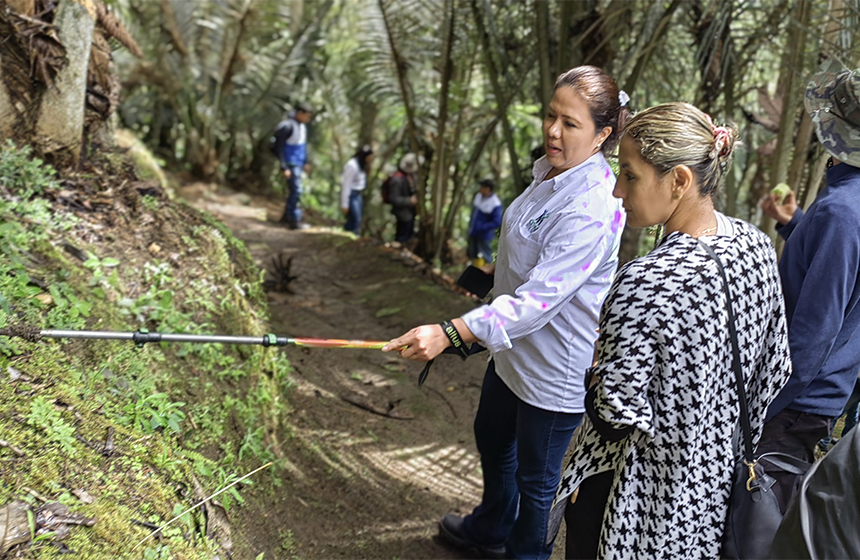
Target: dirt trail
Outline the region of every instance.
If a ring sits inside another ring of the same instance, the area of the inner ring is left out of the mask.
[[[290,433],[280,441],[280,451],[290,466],[275,497],[250,487],[243,492],[249,503],[234,514],[235,558],[253,558],[262,551],[267,558],[457,558],[464,557],[434,540],[437,520],[448,511],[468,511],[480,500],[480,468],[471,428],[486,361],[480,355],[462,363],[458,357],[444,355],[437,360],[424,387],[415,384],[422,365],[374,350],[290,348],[284,349],[293,365],[296,385],[289,397],[293,412],[283,421]],[[405,264],[397,252],[323,228],[292,232],[273,223],[281,208],[268,206],[268,221],[262,221],[263,200],[246,207],[228,198],[209,197],[193,203],[218,215],[246,244],[259,264],[270,269],[273,256],[292,257],[290,293],[269,292],[272,331],[282,336],[387,340],[416,325],[460,315],[475,305],[472,301],[437,284]],[[373,411],[408,417],[412,419],[396,419]]]

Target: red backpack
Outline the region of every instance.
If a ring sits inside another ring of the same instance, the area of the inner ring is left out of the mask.
[[[384,180],[381,186],[381,194],[383,202],[387,204],[391,204],[390,199],[390,184],[393,178],[405,177],[405,174],[399,170],[394,173]]]

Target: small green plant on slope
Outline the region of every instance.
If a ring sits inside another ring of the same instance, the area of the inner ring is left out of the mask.
[[[70,455],[74,455],[77,451],[74,445],[75,439],[75,429],[63,419],[52,403],[48,402],[42,395],[36,397],[32,400],[28,423],[35,428],[43,430],[50,440],[59,445],[64,452]]]
[[[119,417],[120,424],[136,426],[145,433],[149,434],[159,429],[169,428],[176,434],[181,432],[180,423],[187,415],[180,409],[186,404],[182,402],[172,402],[166,393],[159,392],[128,403],[122,409],[125,414]]]
[[[89,286],[93,288],[93,293],[103,300],[106,294],[105,289],[119,290],[119,277],[116,268],[120,265],[120,261],[111,257],[100,259],[94,254],[88,251],[88,258],[82,265],[92,271],[92,277],[89,282]]]
[[[25,199],[42,194],[47,190],[57,188],[55,177],[56,172],[52,167],[45,165],[41,159],[31,157],[33,149],[29,146],[18,147],[8,138],[0,151],[0,177],[3,185],[12,192]]]

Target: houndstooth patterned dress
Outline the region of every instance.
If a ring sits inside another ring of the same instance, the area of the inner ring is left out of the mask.
[[[616,472],[603,520],[598,559],[662,558],[675,559],[718,558],[730,491],[731,475],[737,454],[732,440],[739,412],[731,359],[731,351],[722,281],[716,264],[693,237],[675,231],[647,256],[634,260],[620,270],[602,310],[597,365],[588,372],[600,380],[591,394],[596,421],[587,417],[574,437],[575,451],[562,479],[552,514],[558,524],[570,494],[589,476],[606,471]],[[758,441],[767,407],[791,373],[783,298],[771,239],[747,223],[719,215],[724,226],[717,236],[703,238],[723,261],[729,281],[738,332],[742,368],[745,375],[753,438]],[[605,438],[595,428],[599,423]]]

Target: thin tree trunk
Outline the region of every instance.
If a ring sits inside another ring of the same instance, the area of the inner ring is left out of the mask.
[[[560,2],[559,31],[559,39],[556,57],[555,72],[555,78],[567,70],[571,59],[570,34],[570,28],[575,10],[582,4],[579,2],[564,2]]]
[[[473,10],[478,32],[483,48],[488,72],[496,101],[496,109],[501,123],[510,161],[510,169],[514,184],[517,193],[523,192],[525,186],[520,169],[512,129],[507,114],[506,107],[501,101],[506,97],[501,90],[499,79],[499,72],[492,57],[493,47],[490,42],[490,38],[477,0],[472,0],[471,4]]]
[[[77,164],[82,148],[87,78],[95,19],[95,13],[91,13],[81,4],[73,0],[62,0],[58,6],[55,22],[60,39],[66,51],[67,64],[58,72],[54,85],[43,93],[36,127],[37,141],[45,152],[65,152],[70,154],[72,164]]]
[[[747,159],[743,174],[738,189],[738,197],[746,195],[748,200],[753,184],[757,176],[759,164],[757,151],[751,150]],[[754,222],[754,215],[759,212],[759,208],[755,200],[746,205],[747,211],[747,215],[746,220],[750,222]]]
[[[234,70],[239,58],[240,49],[247,27],[247,21],[250,15],[251,3],[246,0],[242,8],[241,16],[238,20],[236,34],[230,45],[224,44],[221,51],[222,55],[219,74],[216,81],[216,85],[210,118],[206,123],[203,134],[203,144],[204,148],[202,168],[206,173],[205,178],[210,179],[218,173],[219,163],[225,164],[230,168],[229,145],[232,140],[232,134],[226,148],[217,146],[218,141],[215,135],[215,123],[218,115],[221,115],[225,94],[225,89],[229,91]],[[229,34],[225,32],[224,41],[228,40]]]
[[[798,193],[803,177],[804,171],[810,158],[809,149],[814,133],[812,119],[804,109],[795,139],[793,154],[786,181],[789,186]]]
[[[161,0],[161,6],[164,19],[164,24],[167,29],[173,44],[182,59],[187,59],[189,52],[188,48],[181,34],[171,2],[171,0]]]
[[[498,117],[494,117],[484,128],[473,145],[472,153],[469,158],[463,171],[455,174],[454,179],[455,189],[452,198],[452,203],[449,207],[445,217],[446,231],[452,231],[455,217],[458,210],[462,207],[467,190],[466,185],[470,177],[472,177],[475,168],[483,152],[499,121]]]
[[[661,17],[649,32],[647,41],[641,44],[637,50],[636,57],[637,62],[631,74],[625,82],[623,89],[628,92],[632,92],[648,64],[657,45],[665,35],[669,28],[668,26],[675,12],[681,4],[681,0],[672,0],[671,4],[665,8]]]
[[[813,203],[819,191],[821,186],[825,179],[827,162],[830,156],[826,151],[821,150],[822,153],[816,159],[810,171],[807,182],[798,200],[798,205],[806,210]]]
[[[728,57],[724,79],[724,91],[725,113],[729,119],[733,118],[736,108],[736,94],[733,51],[730,44],[727,49]],[[725,184],[726,214],[730,216],[736,216],[737,211],[738,183],[735,173],[730,170],[726,177]]]
[[[291,0],[290,21],[290,34],[295,36],[301,27],[304,12],[305,0]]]
[[[13,136],[14,123],[15,119],[15,114],[14,107],[6,89],[6,81],[3,75],[2,64],[2,56],[0,56],[0,138],[9,138]]]
[[[443,37],[441,87],[439,97],[439,108],[437,121],[436,144],[434,154],[435,174],[431,200],[432,200],[433,221],[431,225],[433,238],[435,242],[433,253],[434,260],[438,260],[448,236],[443,226],[442,212],[445,205],[448,185],[449,162],[446,138],[446,132],[448,116],[448,100],[454,67],[452,56],[456,13],[454,0],[445,0],[444,10]]]
[[[463,194],[466,190],[469,180],[472,175],[472,157],[467,162],[465,170],[461,170],[460,152],[456,151],[451,164],[455,170],[451,178],[452,187],[451,202],[447,207],[444,219],[444,229],[450,236],[453,232],[453,225],[458,212],[463,202]],[[475,57],[478,49],[474,48],[469,57],[469,63],[465,72],[465,77],[460,77],[460,82],[464,84],[470,84],[472,75],[476,64]],[[463,128],[464,111],[459,111],[451,146],[459,146]],[[484,147],[489,136],[495,128],[494,124],[485,138],[481,134],[476,141],[472,142],[474,156],[475,152],[482,153]],[[471,92],[470,87],[463,87],[459,101],[460,106],[465,106],[467,99]],[[494,117],[492,121],[497,124],[498,119]]]
[[[549,107],[553,84],[550,66],[550,49],[549,42],[550,38],[549,27],[549,4],[548,0],[534,0],[535,22],[535,35],[538,47],[540,76],[539,81],[541,108],[541,114],[546,114]]]
[[[770,177],[770,188],[787,181],[796,121],[802,95],[802,82],[800,76],[803,71],[803,58],[805,47],[805,38],[811,10],[810,2],[806,0],[798,0],[793,17],[792,28],[787,38],[785,56],[786,63],[782,70],[782,75],[780,81],[783,85],[783,103]],[[775,224],[771,218],[764,216],[761,230],[772,236],[775,234]]]
[[[406,72],[407,65],[399,50],[392,27],[394,23],[386,9],[384,0],[377,0],[378,8],[382,16],[397,77],[398,86],[406,114],[406,133],[411,152],[417,156],[421,155],[415,112],[412,101],[412,96]],[[433,247],[432,238],[428,238],[428,229],[432,216],[428,216],[426,205],[425,171],[423,166],[419,166],[416,176],[416,187],[418,202],[416,207],[419,226],[419,247],[424,247],[425,257],[429,255]]]
[[[417,136],[417,128],[415,117],[415,110],[412,103],[412,96],[406,72],[407,65],[400,52],[399,47],[396,43],[392,29],[393,24],[388,13],[385,8],[385,2],[382,0],[378,0],[378,7],[383,18],[390,49],[395,68],[397,73],[397,80],[401,98],[405,109],[407,120],[407,135],[410,148],[416,155],[420,153],[420,148]]]

